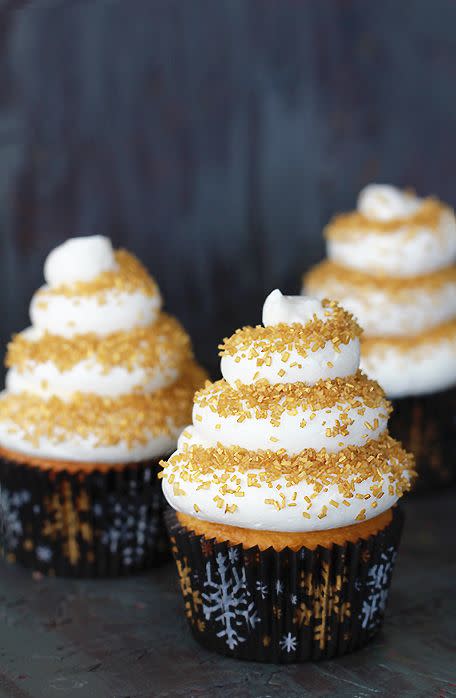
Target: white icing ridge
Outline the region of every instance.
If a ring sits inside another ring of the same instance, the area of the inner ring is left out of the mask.
[[[292,347],[289,352],[290,357],[288,361],[284,363],[281,352],[271,352],[271,365],[257,366],[255,357],[249,358],[246,352],[238,352],[233,355],[224,355],[221,359],[221,372],[223,377],[231,386],[235,386],[238,379],[244,384],[248,384],[265,379],[272,384],[301,382],[311,386],[321,379],[330,379],[338,377],[345,377],[355,373],[359,364],[360,346],[359,339],[356,337],[347,344],[340,344],[338,352],[334,347],[333,343],[329,341],[323,347],[314,352],[309,352],[305,359]],[[251,346],[256,347],[255,341]]]
[[[387,347],[382,346],[376,348],[371,344],[368,351],[364,352],[361,361],[361,368],[369,377],[378,381],[389,398],[394,399],[415,395],[422,395],[449,389],[456,385],[456,339],[447,339],[431,342],[424,346],[420,343],[407,349],[402,348],[398,349],[392,343]]]
[[[327,257],[345,268],[355,269],[365,273],[384,274],[396,277],[407,278],[436,271],[456,261],[456,220],[453,212],[444,209],[441,215],[438,231],[422,226],[411,231],[406,225],[399,226],[396,231],[391,231],[386,234],[372,231],[354,230],[352,237],[327,239]]]
[[[156,320],[161,309],[162,301],[159,295],[149,296],[138,291],[130,293],[117,290],[109,291],[104,294],[102,305],[96,295],[70,296],[51,294],[47,293],[47,287],[43,286],[33,297],[30,307],[30,316],[33,327],[58,335],[69,338],[81,334],[94,333],[100,336],[111,334],[120,331],[128,331],[138,327],[145,327],[153,324]]]
[[[12,368],[6,374],[5,385],[7,392],[17,394],[23,392],[29,392],[47,398],[54,396],[64,400],[70,400],[75,392],[92,393],[100,396],[114,398],[140,390],[142,394],[152,393],[173,383],[180,376],[176,368],[163,365],[154,372],[148,371],[143,366],[138,366],[130,370],[119,366],[113,366],[108,373],[102,364],[88,360],[79,362],[66,371],[61,371],[51,362],[36,364],[22,371]]]
[[[198,432],[203,439],[214,445],[220,443],[225,446],[237,446],[252,450],[265,450],[278,451],[284,448],[289,455],[294,455],[307,448],[318,450],[324,448],[330,453],[336,453],[348,446],[362,446],[372,439],[378,438],[386,429],[388,421],[384,406],[376,407],[364,407],[365,413],[361,415],[347,403],[340,402],[341,411],[335,407],[318,410],[296,408],[296,414],[283,413],[279,426],[272,426],[269,419],[246,419],[240,423],[235,416],[223,417],[212,411],[209,406],[203,408],[195,403],[193,411],[193,423],[197,424]],[[348,435],[326,436],[326,429],[333,428],[341,413],[345,412],[354,423],[347,427]],[[377,418],[379,427],[371,429],[365,426],[366,421],[372,426]],[[306,423],[305,427],[299,426],[303,419]],[[218,430],[216,425],[220,425]]]
[[[270,483],[260,481],[258,487],[248,486],[247,475],[234,467],[229,476],[244,493],[241,498],[229,493],[223,495],[224,507],[216,506],[220,493],[216,478],[227,476],[221,471],[207,477],[209,489],[200,486],[205,477],[193,483],[188,477],[189,448],[196,445],[206,448],[238,446],[254,451],[282,452],[292,457],[306,449],[320,450],[324,448],[330,453],[337,453],[348,445],[360,446],[382,435],[387,427],[386,405],[375,408],[366,407],[363,414],[348,404],[341,402],[342,411],[336,407],[319,410],[307,410],[298,407],[295,414],[284,412],[277,427],[273,427],[269,419],[246,419],[239,421],[233,416],[221,417],[211,401],[211,406],[201,407],[196,396],[193,413],[193,424],[187,427],[179,438],[176,457],[165,469],[163,489],[167,501],[176,510],[208,521],[254,529],[277,531],[308,531],[334,528],[355,523],[362,509],[366,510],[365,518],[371,518],[394,505],[399,496],[388,491],[389,476],[385,476],[383,482],[385,493],[375,509],[356,495],[372,494],[369,488],[373,483],[369,480],[354,484],[355,497],[349,499],[349,506],[342,504],[343,496],[336,485],[324,487],[316,497],[313,486],[303,481],[296,485],[288,486],[285,476]],[[274,292],[266,301],[264,318],[269,324],[307,322],[316,314],[319,318],[322,308],[313,300],[293,296],[292,302]],[[235,388],[237,379],[246,384],[253,382],[252,369],[247,360],[225,362],[222,358],[223,374]],[[352,340],[348,345],[339,345],[346,352],[341,361],[344,367],[341,376],[351,365],[353,375],[359,364],[359,344]],[[344,411],[354,423],[347,426],[348,435],[327,436],[326,430],[332,427]],[[300,357],[302,364],[299,380],[308,373],[313,385],[316,381],[317,364],[310,351],[307,358]],[[288,506],[279,509],[264,500],[278,499],[283,496]],[[309,518],[303,518],[304,496],[311,496],[313,504],[307,511]],[[324,505],[329,509],[325,517],[319,516]],[[228,514],[225,510],[225,506],[237,505]],[[296,491],[297,499],[291,500]],[[304,418],[305,426],[299,426]],[[172,473],[171,483],[167,478]]]

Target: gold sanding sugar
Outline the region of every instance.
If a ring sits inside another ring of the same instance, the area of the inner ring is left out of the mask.
[[[4,394],[0,399],[0,421],[11,421],[30,443],[38,445],[40,437],[44,437],[55,443],[65,441],[69,435],[78,435],[82,438],[94,438],[96,446],[113,446],[124,440],[129,446],[137,444],[145,444],[151,436],[174,434],[175,429],[187,424],[191,418],[193,393],[203,382],[206,376],[205,372],[191,361],[185,366],[179,379],[171,385],[150,394],[132,394],[111,398],[88,394],[76,393],[69,402],[55,397],[46,400],[30,393]]]
[[[412,236],[418,228],[426,227],[438,234],[441,216],[445,211],[452,214],[452,209],[434,197],[427,197],[422,204],[413,214],[406,217],[400,217],[385,221],[380,221],[369,218],[357,211],[340,214],[334,217],[324,229],[324,234],[327,239],[354,239],[370,232],[377,234],[395,233],[399,228],[407,228]]]
[[[363,336],[362,343],[362,350],[364,357],[368,357],[371,353],[386,352],[391,349],[396,352],[411,353],[420,353],[424,351],[431,352],[436,345],[446,342],[454,343],[454,349],[456,352],[456,319],[454,319],[418,334],[409,336],[389,336],[369,337]]]
[[[351,314],[341,308],[336,301],[331,301],[324,299],[322,303],[328,314],[326,322],[315,315],[306,325],[297,323],[289,324],[281,324],[266,327],[260,326],[252,327],[248,326],[237,330],[231,337],[225,339],[219,347],[221,356],[232,355],[245,352],[247,357],[252,359],[256,358],[259,366],[266,362],[272,353],[281,353],[283,362],[288,362],[290,350],[294,349],[305,358],[309,351],[316,351],[324,347],[330,341],[336,348],[341,344],[348,344],[350,340],[361,335],[362,330],[356,322]]]
[[[389,484],[393,484],[398,497],[410,488],[409,476],[415,475],[413,455],[409,454],[388,433],[362,446],[349,446],[336,453],[329,453],[325,450],[306,449],[291,457],[283,449],[278,452],[267,450],[254,451],[234,446],[226,447],[221,444],[208,448],[197,445],[189,446],[176,453],[167,461],[162,461],[161,465],[165,469],[164,478],[169,473],[188,481],[205,486],[209,483],[222,487],[233,481],[243,497],[239,483],[234,482],[236,473],[249,473],[247,486],[258,487],[258,482],[273,486],[278,479],[284,477],[289,488],[303,481],[313,486],[315,496],[328,486],[337,485],[340,493],[347,499],[353,497],[359,484],[372,478],[371,492],[377,499],[383,495],[382,483],[386,475]]]
[[[156,367],[166,358],[167,367],[175,367],[192,357],[189,337],[177,320],[162,312],[155,323],[148,327],[134,329],[103,336],[92,333],[66,338],[46,332],[38,341],[32,341],[21,335],[15,335],[9,345],[5,363],[8,368],[13,367],[20,371],[27,369],[30,365],[51,362],[61,371],[69,370],[80,361],[91,360],[102,365],[107,373],[114,366],[120,366],[130,371],[139,366],[149,369]]]
[[[361,293],[365,290],[369,293],[376,293],[380,291],[388,295],[392,298],[410,297],[414,298],[422,292],[438,292],[447,284],[456,284],[456,265],[444,268],[431,273],[409,277],[394,277],[383,274],[367,274],[354,269],[347,268],[329,260],[324,260],[305,275],[303,280],[306,287],[310,292],[327,292],[330,288],[337,294],[341,289],[345,292]]]
[[[323,379],[311,386],[301,383],[270,384],[267,380],[260,380],[253,384],[239,384],[237,388],[232,387],[223,379],[213,383],[208,381],[203,389],[196,393],[194,403],[201,408],[208,407],[222,417],[236,416],[240,422],[246,419],[269,419],[273,425],[279,423],[283,413],[296,414],[297,408],[305,410],[320,410],[342,404],[344,410],[348,407],[358,409],[382,406],[387,414],[391,407],[378,383],[367,378],[359,369],[353,376],[341,378]]]
[[[118,268],[115,270],[103,272],[91,281],[79,281],[38,291],[40,302],[45,303],[48,296],[57,295],[62,296],[87,296],[98,295],[102,301],[108,291],[132,293],[138,291],[150,297],[160,295],[157,284],[137,258],[125,250],[121,249],[114,252]]]

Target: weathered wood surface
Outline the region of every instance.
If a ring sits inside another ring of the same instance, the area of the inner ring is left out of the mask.
[[[71,234],[102,232],[135,251],[156,275],[170,310],[179,316],[191,332],[199,357],[215,369],[217,341],[241,324],[259,321],[263,295],[277,285],[289,292],[298,290],[301,272],[323,256],[322,226],[335,211],[352,207],[359,188],[371,179],[415,186],[420,193],[436,193],[456,205],[454,165],[456,108],[456,4],[451,0],[317,0],[96,0],[0,0],[0,342],[27,324],[27,308],[32,293],[41,282],[41,266],[47,250]]]
[[[0,564],[0,698],[41,698],[62,695],[84,698],[219,698],[228,695],[232,698],[297,698],[303,696],[348,696],[355,698],[402,696],[446,698],[456,695],[456,547],[454,541],[454,517],[456,494],[454,490],[445,494],[407,502],[405,535],[399,556],[384,630],[367,648],[344,658],[324,663],[281,667],[239,662],[208,653],[194,642],[186,626],[175,571],[171,563],[158,571],[137,578],[108,581],[73,581],[58,579],[33,579],[28,571]]]

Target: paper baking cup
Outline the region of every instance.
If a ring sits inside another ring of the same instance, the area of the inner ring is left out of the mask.
[[[21,563],[41,573],[77,577],[109,577],[134,573],[153,567],[166,557],[168,547],[164,517],[165,502],[157,476],[158,460],[130,464],[104,471],[95,470],[85,471],[49,470],[0,458],[0,549],[8,561]]]
[[[312,550],[305,547],[296,552],[287,549],[278,552],[271,548],[262,552],[256,547],[248,549],[225,542],[219,543],[196,534],[180,524],[174,511],[168,510],[165,516],[179,577],[186,615],[192,632],[197,641],[210,650],[240,659],[277,663],[289,663],[323,659],[340,656],[364,646],[377,632],[383,621],[403,520],[400,510],[396,507],[390,524],[380,532],[356,543]]]
[[[404,398],[391,401],[394,409],[389,421],[389,430],[392,436],[401,441],[405,449],[413,453],[416,461],[416,470],[418,474],[413,490],[419,492],[443,487],[456,482],[456,388],[431,395]]]

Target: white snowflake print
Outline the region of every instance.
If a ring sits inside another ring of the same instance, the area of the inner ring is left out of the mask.
[[[291,594],[290,599],[293,606],[297,605],[297,595],[295,594]]]
[[[7,550],[14,550],[18,545],[23,531],[20,510],[23,505],[29,501],[31,497],[30,493],[24,490],[17,492],[9,492],[7,489],[0,486],[0,540],[3,540],[4,545]]]
[[[256,590],[260,592],[262,599],[266,598],[268,594],[268,590],[267,585],[258,580],[256,583]]]
[[[297,649],[297,638],[289,632],[288,634],[283,636],[279,643],[281,649],[289,653]]]
[[[368,591],[367,599],[363,601],[361,612],[362,626],[365,629],[373,629],[379,622],[385,610],[387,601],[391,576],[396,557],[396,553],[393,547],[389,547],[381,556],[381,562],[373,565],[369,568],[366,583],[366,587]]]
[[[52,551],[50,547],[42,545],[38,545],[36,548],[36,555],[39,561],[48,562],[52,559]]]
[[[231,563],[236,563],[239,558],[239,550],[236,548],[229,548],[228,553],[229,559]]]
[[[118,501],[114,506],[114,517],[112,525],[101,534],[101,543],[109,548],[110,553],[115,554],[120,552],[124,566],[129,567],[142,561],[147,543],[157,534],[157,525],[155,519],[149,520],[147,505],[136,506],[131,503],[123,507]]]
[[[275,589],[277,595],[282,594],[283,592],[283,583],[282,581],[278,579],[276,582]]]
[[[237,569],[228,567],[226,556],[219,552],[216,557],[216,569],[213,573],[210,560],[206,565],[206,577],[203,588],[208,590],[202,594],[204,615],[206,620],[213,618],[221,627],[216,637],[224,638],[230,650],[236,647],[240,642],[244,642],[246,638],[242,633],[249,632],[260,620],[247,584],[245,568],[239,573]]]

